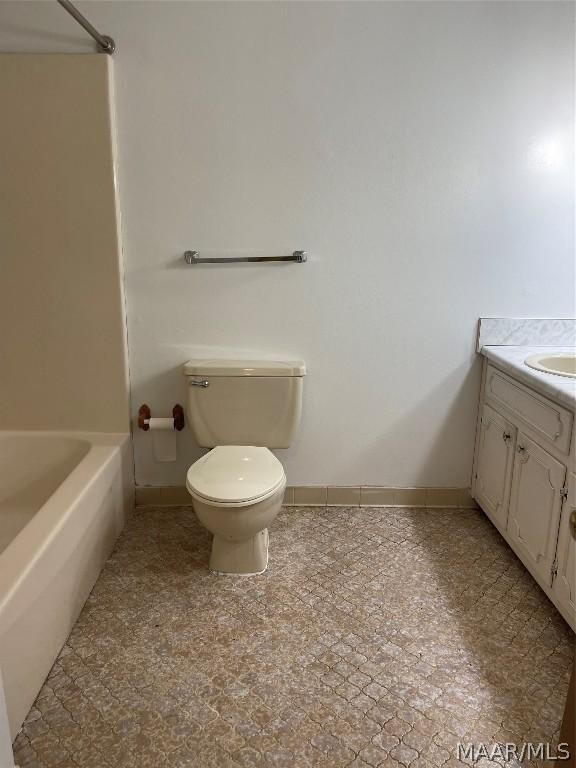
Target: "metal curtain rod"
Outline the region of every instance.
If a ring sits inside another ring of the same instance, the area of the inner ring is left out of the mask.
[[[220,257],[201,257],[199,252],[189,250],[184,253],[184,260],[189,265],[215,263],[225,264],[242,262],[247,263],[284,262],[302,263],[307,261],[307,252],[299,250],[294,252],[290,255],[282,256],[258,256]]]
[[[96,42],[100,51],[112,55],[116,49],[115,41],[110,36],[100,34],[75,6],[70,0],[56,0],[93,38]]]

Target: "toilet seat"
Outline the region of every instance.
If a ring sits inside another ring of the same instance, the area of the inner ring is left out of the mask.
[[[246,506],[269,498],[285,484],[285,474],[281,463],[268,448],[251,446],[218,446],[195,462],[187,471],[186,486],[191,495],[205,503],[220,506]]]

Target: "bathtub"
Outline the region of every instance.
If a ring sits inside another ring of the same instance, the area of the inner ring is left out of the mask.
[[[129,436],[114,434],[35,432],[0,432],[0,668],[3,678],[11,737],[14,738],[75,622],[133,506],[133,464]]]

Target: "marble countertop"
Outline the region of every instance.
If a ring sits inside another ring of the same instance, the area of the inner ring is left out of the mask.
[[[576,412],[576,379],[544,372],[533,369],[524,363],[525,358],[538,353],[547,354],[569,353],[574,355],[575,347],[559,346],[482,346],[481,353],[498,367],[537,391]]]

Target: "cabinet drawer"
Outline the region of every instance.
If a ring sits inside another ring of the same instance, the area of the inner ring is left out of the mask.
[[[489,364],[487,371],[485,390],[485,396],[488,400],[505,407],[507,411],[518,417],[536,433],[563,453],[569,454],[573,419],[572,413],[512,379]]]

